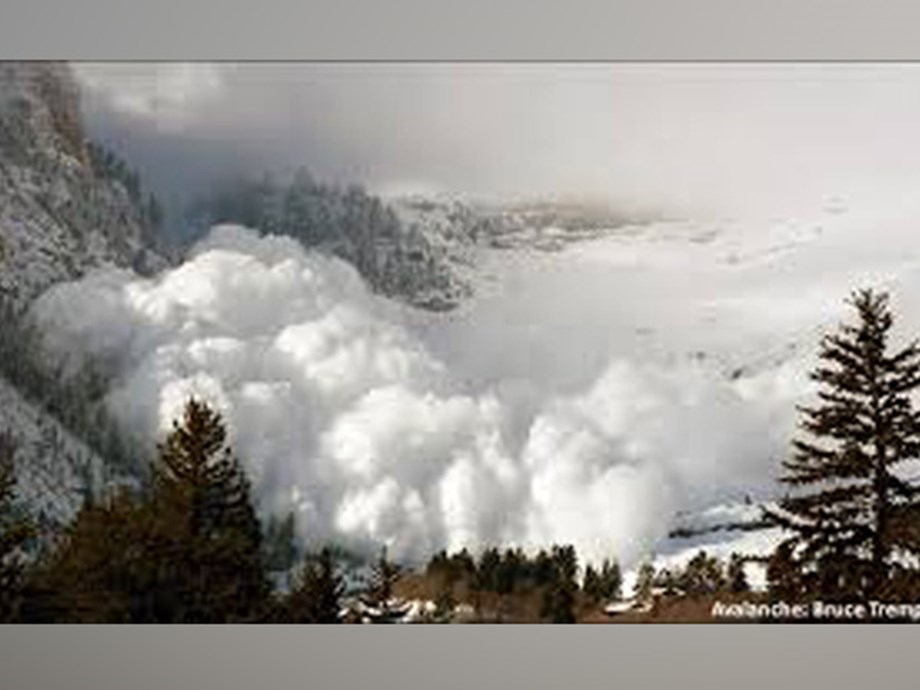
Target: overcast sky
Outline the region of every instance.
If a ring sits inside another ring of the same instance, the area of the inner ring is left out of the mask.
[[[675,213],[762,214],[780,215],[813,210],[838,197],[852,206],[878,202],[879,194],[907,195],[920,187],[920,65],[720,64],[249,64],[75,64],[84,88],[84,103],[91,133],[117,147],[166,196],[200,188],[216,177],[241,170],[288,169],[304,163],[320,178],[361,182],[379,192],[444,191],[491,197],[583,197]]]

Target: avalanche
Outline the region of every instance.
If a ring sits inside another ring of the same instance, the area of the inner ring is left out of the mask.
[[[301,536],[310,543],[331,539],[360,550],[387,543],[398,558],[419,559],[440,548],[573,543],[588,561],[615,555],[628,565],[663,545],[676,516],[728,503],[769,498],[795,423],[795,403],[806,402],[817,337],[844,314],[843,300],[851,288],[869,284],[891,289],[897,312],[916,313],[918,261],[907,222],[837,212],[814,219],[745,224],[676,222],[622,229],[558,252],[481,250],[480,271],[499,278],[499,289],[478,296],[458,311],[437,315],[404,308],[370,293],[352,267],[324,255],[306,252],[293,241],[231,226],[217,226],[180,267],[148,279],[111,269],[50,289],[33,308],[52,352],[76,366],[87,355],[116,361],[120,374],[107,399],[119,421],[153,442],[167,427],[189,394],[204,396],[224,411],[236,450],[249,467],[263,512],[295,511]],[[898,332],[920,325],[905,318]]]

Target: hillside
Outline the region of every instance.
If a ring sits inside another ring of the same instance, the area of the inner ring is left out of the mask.
[[[55,282],[76,279],[92,267],[111,264],[148,272],[164,265],[164,260],[148,248],[150,241],[143,214],[122,183],[101,174],[92,163],[81,122],[78,87],[67,65],[52,63],[0,63],[0,298],[22,307]]]
[[[0,62],[0,311],[4,319],[0,368],[0,433],[8,434],[15,442],[20,498],[30,511],[53,524],[68,521],[92,477],[98,477],[104,460],[78,434],[93,435],[92,423],[74,424],[73,419],[89,420],[96,411],[90,408],[67,415],[60,385],[52,373],[36,379],[33,375],[42,365],[20,319],[34,299],[55,283],[77,279],[92,269],[105,266],[128,267],[145,274],[168,265],[154,248],[153,226],[136,193],[100,165],[83,133],[78,87],[68,66],[61,64]]]

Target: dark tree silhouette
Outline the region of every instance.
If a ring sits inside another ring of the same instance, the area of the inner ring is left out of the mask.
[[[686,595],[697,596],[714,593],[723,588],[725,583],[721,565],[717,558],[709,556],[705,551],[701,550],[691,558],[684,569],[677,578],[677,585]]]
[[[782,550],[783,589],[790,589],[790,569],[798,574],[800,594],[860,597],[879,596],[900,568],[893,557],[900,546],[893,532],[893,518],[914,510],[917,490],[896,472],[896,465],[917,457],[920,450],[920,418],[912,405],[911,394],[920,384],[920,349],[916,341],[896,352],[889,352],[889,335],[893,322],[887,294],[860,289],[849,300],[858,315],[857,324],[841,324],[839,332],[823,337],[820,348],[820,364],[810,377],[820,385],[818,406],[800,408],[803,418],[800,426],[807,435],[794,441],[794,456],[783,464],[786,472],[779,480],[793,488],[768,515],[768,519],[794,533]]]
[[[726,577],[728,582],[728,586],[731,591],[737,593],[750,591],[750,587],[744,567],[745,562],[744,558],[738,553],[732,553],[730,557],[726,572]]]
[[[145,504],[129,492],[125,491],[83,505],[72,524],[68,528],[59,546],[30,578],[24,619],[31,622],[81,622],[96,623],[155,622],[171,620],[159,614],[165,600],[169,601],[171,593],[160,575],[158,562],[150,547],[154,544],[154,516]]]
[[[344,580],[336,564],[332,548],[326,547],[317,553],[308,555],[295,587],[288,596],[283,617],[284,622],[328,624],[340,622],[341,599],[345,589]]]
[[[618,562],[614,560],[605,559],[600,570],[596,570],[590,565],[586,566],[582,589],[586,596],[593,601],[604,601],[617,600],[621,598],[622,577]]]
[[[181,622],[196,623],[258,620],[263,614],[269,591],[260,542],[260,526],[249,498],[248,482],[239,464],[225,446],[226,431],[221,417],[204,403],[190,399],[181,420],[161,445],[152,472],[152,486],[144,492],[123,491],[84,505],[57,549],[33,577],[33,603],[30,614],[33,619],[98,622]]]
[[[247,620],[257,615],[266,598],[268,589],[261,543],[261,528],[250,499],[249,483],[238,461],[226,445],[226,428],[220,415],[204,403],[193,398],[186,405],[181,423],[175,421],[173,430],[160,446],[153,473],[153,505],[158,517],[166,522],[159,531],[157,549],[177,597],[176,616],[181,620],[204,622],[215,620]]]
[[[386,547],[383,547],[377,560],[372,567],[371,578],[366,599],[368,603],[379,611],[378,621],[383,622],[389,622],[395,619],[396,613],[390,610],[390,602],[394,594],[394,588],[401,574],[401,569],[399,565],[389,560]]]
[[[551,557],[554,571],[552,579],[544,593],[541,608],[541,617],[553,623],[576,623],[575,609],[577,588],[576,578],[578,569],[576,552],[573,546],[553,546]]]

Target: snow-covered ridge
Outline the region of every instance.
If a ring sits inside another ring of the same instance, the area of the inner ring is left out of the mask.
[[[89,160],[80,119],[79,92],[67,65],[55,63],[26,63],[0,62],[0,296],[16,305],[24,305],[55,282],[77,278],[89,268],[110,264],[148,269],[164,266],[163,260],[145,246],[141,218],[122,185],[97,176]]]
[[[0,61],[0,305],[5,318],[15,318],[39,295],[57,283],[76,279],[95,268],[118,266],[153,272],[167,263],[149,247],[141,211],[122,184],[95,171],[84,136],[80,111],[79,90],[67,64],[42,62],[21,63]],[[0,365],[0,433],[10,434],[15,442],[19,498],[37,518],[56,524],[67,523],[87,491],[97,487],[106,473],[105,462],[39,404],[9,383]],[[11,324],[2,324],[8,339],[19,331]],[[15,362],[3,362],[2,366],[15,367]],[[14,381],[18,372],[6,371]]]

